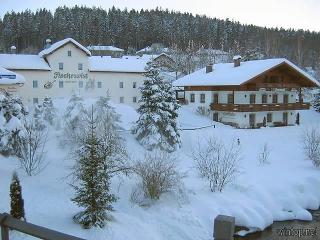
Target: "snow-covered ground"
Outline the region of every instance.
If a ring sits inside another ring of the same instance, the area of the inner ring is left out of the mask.
[[[182,148],[177,151],[180,170],[186,172],[188,176],[184,179],[185,187],[185,195],[167,194],[149,208],[143,208],[133,204],[129,200],[131,191],[137,182],[134,176],[113,179],[112,190],[120,199],[114,204],[113,221],[108,223],[106,227],[102,229],[85,230],[73,222],[72,216],[80,210],[70,199],[73,195],[73,190],[68,184],[68,177],[73,161],[69,160],[67,148],[63,149],[59,144],[59,138],[61,131],[51,130],[47,150],[47,158],[48,166],[38,176],[28,177],[19,167],[17,159],[1,157],[0,174],[0,212],[10,212],[9,186],[13,170],[17,170],[21,181],[25,205],[26,217],[29,222],[88,239],[100,240],[105,239],[115,240],[139,239],[158,240],[172,239],[179,240],[207,240],[212,239],[213,219],[219,214],[231,215],[236,217],[236,224],[252,228],[263,229],[276,220],[296,219],[311,220],[311,215],[304,209],[318,209],[320,202],[320,170],[315,168],[310,161],[305,160],[301,143],[301,135],[304,128],[320,123],[320,114],[312,110],[301,112],[301,125],[277,128],[266,128],[251,130],[237,129],[217,123],[214,127],[182,132]],[[211,193],[206,182],[199,178],[190,155],[190,151],[197,141],[214,135],[227,142],[239,138],[241,146],[241,173],[233,184],[228,186],[222,193]],[[179,121],[181,128],[188,128],[206,126],[214,124],[211,120],[193,113],[184,107],[180,111]],[[130,129],[132,122],[136,120],[138,115],[132,108],[124,105],[116,105],[116,109],[122,116],[122,125],[124,129]],[[144,151],[128,131],[123,131],[130,157],[135,159],[143,155]],[[260,165],[256,157],[265,142],[271,147],[270,164]],[[14,232],[14,239],[32,239]],[[62,106],[62,102],[57,105]]]

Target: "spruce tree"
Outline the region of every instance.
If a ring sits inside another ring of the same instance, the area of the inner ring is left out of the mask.
[[[91,116],[88,120],[88,128],[83,139],[83,146],[76,151],[77,163],[74,170],[75,183],[72,185],[75,191],[75,197],[71,200],[81,207],[85,209],[74,216],[74,221],[80,224],[85,228],[98,227],[102,228],[105,224],[105,221],[108,220],[108,216],[107,211],[113,211],[112,203],[116,201],[116,196],[110,193],[110,175],[107,171],[108,168],[105,156],[104,145],[97,136],[96,125],[96,120],[94,119],[93,110]]]
[[[180,144],[180,135],[177,126],[177,119],[178,115],[177,111],[180,107],[176,100],[172,85],[169,81],[164,80],[155,64],[149,61],[146,70],[144,83],[141,89],[141,99],[139,100],[139,104],[138,112],[140,116],[132,130],[132,132],[136,137],[137,140],[149,150],[156,148],[170,152],[175,150]]]
[[[320,91],[316,94],[315,95],[312,101],[312,105],[315,110],[315,111],[320,112]]]
[[[13,217],[18,219],[21,220],[25,220],[24,203],[24,201],[22,197],[22,190],[18,176],[16,172],[14,172],[12,178],[12,180],[10,186],[10,191],[11,205],[11,209],[10,213]]]

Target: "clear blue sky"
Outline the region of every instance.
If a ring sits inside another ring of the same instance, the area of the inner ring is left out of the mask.
[[[320,31],[320,0],[89,0],[0,0],[0,17],[3,17],[4,13],[11,10],[20,11],[27,9],[35,10],[39,8],[46,8],[52,10],[59,6],[67,5],[68,6],[78,5],[95,6],[107,9],[114,5],[122,9],[126,7],[129,9],[154,8],[158,6],[164,8],[190,12],[196,14],[205,14],[208,16],[221,18],[223,19],[228,18],[245,23],[271,27],[298,28]]]

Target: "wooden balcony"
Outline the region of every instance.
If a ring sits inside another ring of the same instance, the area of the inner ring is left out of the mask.
[[[286,103],[268,104],[218,104],[212,103],[210,106],[211,110],[214,111],[236,112],[250,112],[271,111],[277,111],[298,110],[307,110],[311,107],[309,103],[305,103],[301,102],[303,103],[290,103],[284,104]]]

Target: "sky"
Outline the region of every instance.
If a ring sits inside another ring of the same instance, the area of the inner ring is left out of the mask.
[[[252,24],[260,26],[302,29],[320,32],[320,0],[89,0],[0,0],[0,18],[8,11],[22,11],[26,9],[35,10],[41,8],[46,8],[51,10],[64,5],[68,6],[81,5],[101,7],[107,9],[113,6],[121,8],[149,9],[159,7],[164,9],[175,10],[185,12],[190,12],[194,14],[204,14],[210,17],[215,17],[223,19],[227,18],[247,24]]]

